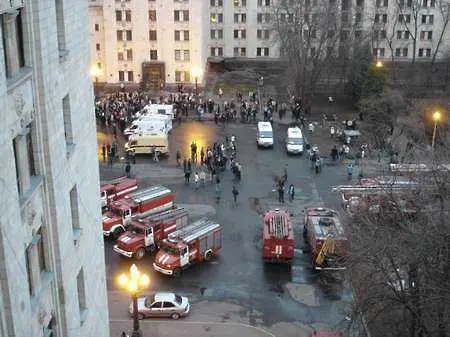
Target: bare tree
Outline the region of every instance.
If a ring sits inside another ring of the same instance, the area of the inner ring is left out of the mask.
[[[442,22],[442,27],[439,36],[439,38],[435,46],[431,63],[431,65],[434,65],[444,37],[447,30],[447,28],[450,18],[450,4],[448,0],[438,0],[437,5],[438,9]]]
[[[349,30],[344,30],[348,33],[342,33],[342,27],[338,15],[338,5],[335,0],[325,1],[312,0],[300,1],[287,1],[280,0],[274,7],[274,29],[278,36],[281,54],[289,60],[291,73],[295,90],[302,98],[313,93],[320,78],[328,66],[333,66],[341,37],[345,34],[345,39],[349,39],[352,34]]]

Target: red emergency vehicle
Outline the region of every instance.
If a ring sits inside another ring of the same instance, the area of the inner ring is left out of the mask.
[[[120,178],[110,181],[104,184],[101,184],[100,189],[100,194],[101,204],[102,208],[107,207],[113,201],[123,198],[128,194],[133,192],[137,190],[138,186],[137,180],[125,177],[120,177]]]
[[[138,260],[143,258],[147,251],[151,253],[156,250],[162,240],[166,238],[171,233],[188,225],[189,221],[189,215],[186,209],[181,207],[177,207],[142,219],[133,220],[127,231],[118,238],[115,246],[113,247],[114,251],[122,255],[130,258],[134,256]]]
[[[160,248],[155,258],[153,265],[154,269],[160,273],[177,277],[180,275],[182,270],[188,268],[194,264],[212,260],[216,255],[222,246],[222,226],[215,222],[204,218],[182,229],[169,234],[168,238],[163,240],[160,245]]]
[[[294,256],[295,242],[294,233],[289,215],[287,211],[278,209],[274,209],[267,212],[263,218],[263,258],[265,262],[286,263],[291,263]]]
[[[116,238],[125,231],[126,227],[132,222],[132,218],[138,215],[142,217],[168,210],[173,207],[174,201],[174,194],[166,187],[158,185],[131,194],[120,200],[111,203],[108,211],[104,212],[102,220],[103,228],[103,232],[105,236],[113,236]]]
[[[344,229],[339,219],[338,213],[332,209],[319,207],[321,208],[305,208],[305,219],[303,233],[307,247],[311,255],[312,265],[315,270],[345,270],[345,260],[348,248],[348,242],[344,232]]]

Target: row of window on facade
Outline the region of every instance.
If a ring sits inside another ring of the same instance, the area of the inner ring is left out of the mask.
[[[411,36],[410,32],[407,30],[398,30],[395,35],[396,39],[401,40],[408,40],[412,37]],[[388,39],[387,32],[386,30],[374,30],[373,33],[373,39],[376,40],[381,40]],[[433,38],[433,31],[420,31],[418,36],[419,40],[427,41],[431,41]],[[391,39],[395,36],[390,36],[389,39]]]
[[[257,0],[257,6],[260,7],[267,7],[272,5],[273,0]],[[224,3],[224,1],[228,1],[226,0],[210,0],[210,7],[223,7]],[[247,0],[232,0],[234,7],[246,7],[247,5]]]
[[[430,48],[419,48],[417,52],[417,56],[420,57],[431,57],[432,55],[432,49]],[[394,56],[399,57],[408,57],[408,48],[406,47],[404,48],[396,48],[394,52]],[[374,48],[373,50],[373,54],[375,57],[379,57],[381,58],[386,57],[386,49],[384,48]]]
[[[210,22],[213,24],[222,24],[224,20],[224,16],[223,13],[210,13]],[[269,13],[257,13],[257,23],[270,23],[271,21],[271,14]],[[246,23],[247,21],[247,14],[245,13],[234,13],[234,23],[240,24],[242,23]],[[280,15],[287,15],[284,13]],[[292,17],[293,19],[293,15],[292,13]]]
[[[402,8],[411,8],[413,4],[413,0],[393,0],[392,3],[394,6]],[[436,0],[421,0],[416,2],[420,3],[423,8],[427,8],[429,7],[434,8],[436,5]],[[376,7],[380,8],[381,7],[388,7],[389,5],[389,0],[376,0]]]
[[[244,47],[234,47],[233,52],[233,56],[236,57],[247,57],[247,49]],[[259,57],[266,57],[270,56],[269,53],[269,48],[267,47],[259,47],[257,48],[256,49],[256,56]],[[223,55],[223,47],[211,47],[210,50],[210,56],[215,57],[222,57]]]
[[[424,14],[420,16],[419,16],[417,20],[419,23],[419,19],[421,24],[430,24],[430,25],[434,24],[434,15],[430,14]],[[375,14],[374,21],[374,23],[384,23],[382,24],[388,23],[388,15],[386,14]],[[411,23],[411,18],[412,18],[411,14],[399,14],[398,17],[398,22],[401,23]]]

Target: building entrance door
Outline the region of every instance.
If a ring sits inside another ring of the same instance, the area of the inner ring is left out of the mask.
[[[159,90],[165,88],[165,64],[162,62],[144,62],[143,65],[143,80],[146,87],[151,90]]]

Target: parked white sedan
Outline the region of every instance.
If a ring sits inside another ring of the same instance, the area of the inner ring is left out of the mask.
[[[187,297],[183,297],[174,293],[166,292],[159,292],[150,296],[138,298],[138,318],[141,319],[149,317],[170,317],[177,320],[180,317],[188,315],[190,310],[190,305]],[[131,303],[129,307],[129,313],[133,316],[133,303]]]

